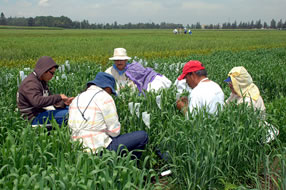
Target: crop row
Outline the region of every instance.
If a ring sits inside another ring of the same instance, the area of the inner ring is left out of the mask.
[[[81,144],[71,141],[68,126],[60,128],[54,123],[55,130],[49,134],[42,128],[32,128],[28,122],[22,119],[16,110],[17,77],[20,82],[19,70],[27,74],[32,70],[21,68],[3,68],[0,72],[0,96],[1,100],[0,105],[0,188],[39,189],[53,188],[70,189],[160,189],[167,185],[159,177],[160,173],[166,170],[172,170],[171,176],[165,178],[168,188],[175,189],[248,189],[252,188],[259,189],[286,189],[286,176],[285,122],[282,118],[285,114],[285,104],[286,82],[280,78],[285,78],[285,69],[286,52],[284,48],[277,49],[234,52],[219,52],[208,55],[195,55],[185,58],[143,60],[142,64],[153,68],[174,82],[181,71],[183,64],[190,59],[197,59],[203,62],[208,71],[210,79],[220,84],[227,98],[230,91],[223,81],[227,76],[228,71],[234,66],[243,65],[249,71],[260,90],[266,104],[268,116],[268,121],[280,129],[280,134],[278,138],[269,144],[264,143],[266,136],[266,128],[259,125],[258,114],[245,105],[237,106],[233,104],[224,107],[217,116],[203,114],[187,119],[175,108],[176,90],[174,86],[157,94],[151,93],[141,96],[126,89],[115,99],[123,133],[131,132],[137,130],[146,130],[150,138],[148,145],[139,163],[130,159],[130,153],[124,157],[120,157],[116,153],[103,150],[102,154],[91,154],[84,152]],[[53,93],[64,93],[70,96],[75,96],[83,90],[87,82],[94,78],[97,72],[105,70],[108,65],[99,65],[92,62],[79,63],[73,60],[69,60],[70,68],[66,67],[65,61],[58,63],[65,66],[65,71],[57,72],[50,85]],[[130,113],[129,103],[140,103],[139,115]],[[146,126],[142,118],[142,112],[150,113],[150,127]],[[169,155],[165,160],[160,158],[155,154],[158,148]],[[156,101],[158,94],[161,99],[160,109]]]

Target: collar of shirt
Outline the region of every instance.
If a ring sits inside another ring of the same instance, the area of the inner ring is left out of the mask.
[[[125,66],[124,70],[122,70],[122,71],[117,68],[115,64],[113,64],[113,68],[120,74],[118,75],[123,75],[127,69]],[[127,64],[129,64],[128,62],[126,65],[127,67]]]

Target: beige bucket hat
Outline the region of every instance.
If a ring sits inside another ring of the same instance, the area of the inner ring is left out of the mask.
[[[127,54],[126,49],[122,48],[116,48],[114,49],[114,53],[113,57],[109,58],[109,60],[130,60],[131,58],[132,57],[128,57]]]

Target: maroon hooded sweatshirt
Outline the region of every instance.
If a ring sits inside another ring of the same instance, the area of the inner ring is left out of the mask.
[[[46,72],[54,67],[58,68],[58,66],[51,57],[43,56],[37,62],[35,67],[34,72],[31,73],[24,79],[19,87],[17,95],[17,102],[18,108],[22,115],[30,120],[31,120],[35,117],[40,113],[46,111],[43,107],[49,106],[57,104],[61,104],[63,108],[64,105],[60,95],[58,94],[52,96],[48,88],[47,82],[40,80],[40,77]]]

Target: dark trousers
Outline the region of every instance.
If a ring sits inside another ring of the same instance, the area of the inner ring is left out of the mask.
[[[125,146],[129,151],[136,150],[144,150],[146,143],[147,145],[148,140],[148,136],[146,132],[144,131],[136,131],[134,132],[125,134],[117,136],[112,138],[112,141],[107,148],[109,150],[117,151],[120,146],[120,152]],[[133,153],[139,160],[140,156],[141,158],[142,152],[134,151]]]
[[[50,120],[51,121],[53,117],[59,125],[62,125],[63,121],[64,123],[66,118],[67,119],[68,112],[68,108],[64,108],[62,109],[50,110],[43,112],[39,114],[33,119],[32,124],[33,125],[43,124],[47,122],[47,124],[50,124]]]

